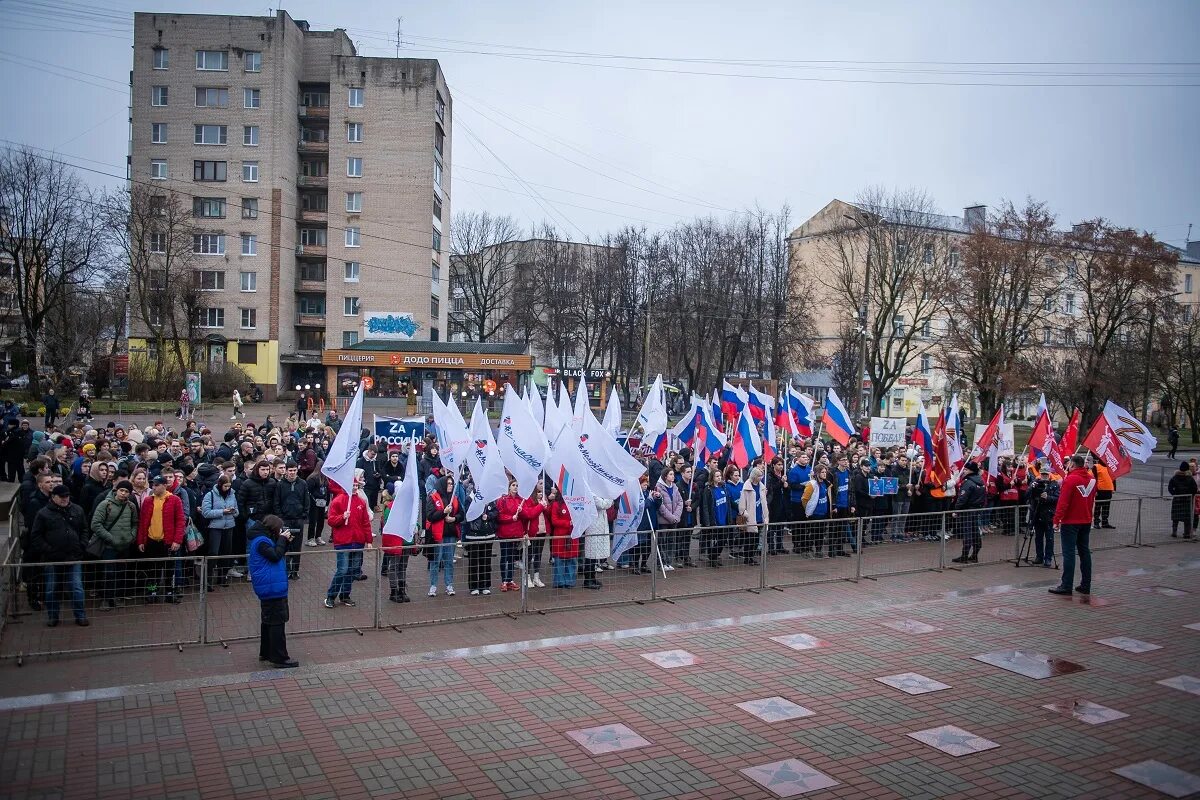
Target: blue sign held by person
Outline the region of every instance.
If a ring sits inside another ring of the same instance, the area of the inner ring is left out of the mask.
[[[399,445],[415,440],[419,441],[423,439],[425,434],[425,420],[421,417],[407,417],[403,418],[375,415],[374,420],[374,434],[376,441],[383,439],[388,445]]]

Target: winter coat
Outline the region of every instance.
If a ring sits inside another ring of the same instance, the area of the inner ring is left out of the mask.
[[[1187,522],[1192,519],[1194,502],[1193,498],[1197,492],[1197,484],[1193,476],[1188,472],[1177,471],[1168,482],[1168,493],[1172,496],[1171,513],[1171,522]]]
[[[496,539],[499,513],[497,503],[491,502],[486,505],[484,512],[478,517],[463,526],[463,542],[488,542]]]
[[[520,539],[525,535],[528,515],[534,513],[531,508],[536,508],[536,513],[540,513],[540,506],[525,501],[518,496],[511,496],[506,494],[496,501],[498,519],[497,524],[497,539]]]
[[[679,524],[683,513],[683,498],[677,487],[673,484],[668,485],[660,479],[656,487],[661,496],[661,500],[658,507],[656,524],[659,529],[674,528]]]
[[[872,476],[863,474],[861,469],[851,469],[849,493],[850,497],[850,506],[854,509],[856,516],[868,516],[874,512],[875,498],[870,495],[869,486],[869,481]]]
[[[114,496],[110,495],[98,503],[91,519],[91,531],[120,555],[131,546],[137,535],[140,511],[132,496],[124,502],[120,502]]]
[[[763,481],[767,487],[767,496],[771,519],[782,520],[787,518],[786,511],[788,499],[788,490],[783,487],[784,478],[776,475],[770,470]]]
[[[284,559],[288,545],[287,541],[281,538],[276,541],[266,535],[261,535],[254,538],[249,544],[247,561],[249,575],[255,592],[260,600],[271,600],[287,597],[288,591],[287,563]]]
[[[168,493],[162,509],[163,544],[168,547],[175,544],[183,545],[186,529],[186,518],[182,502],[178,496]],[[149,529],[153,515],[155,497],[152,493],[143,500],[139,513],[139,525],[136,542],[140,546],[145,545],[148,540]]]
[[[1058,482],[1043,478],[1037,478],[1030,487],[1028,500],[1030,520],[1033,524],[1041,526],[1048,526],[1052,524],[1055,511],[1060,493],[1060,486]],[[1049,495],[1044,499],[1040,496],[1044,493]]]
[[[236,499],[240,517],[244,521],[250,519],[260,522],[268,515],[273,513],[274,478],[269,478],[263,481],[254,475],[244,479],[237,489],[237,495]]]
[[[431,492],[425,503],[425,528],[427,537],[426,544],[438,544],[457,541],[459,537],[459,526],[464,512],[453,494],[446,498],[448,478],[444,476],[438,480],[435,492]],[[446,522],[446,516],[454,516],[454,521]]]
[[[1053,520],[1054,525],[1091,525],[1093,518],[1093,507],[1096,496],[1094,476],[1087,469],[1080,467],[1070,471],[1063,479]]]
[[[598,513],[584,534],[584,541],[583,556],[587,559],[600,560],[608,558],[611,552],[611,546],[607,510],[612,507],[613,501],[600,497],[595,497],[595,505]]]
[[[987,492],[978,473],[968,473],[960,483],[954,506],[956,510],[967,510],[985,508],[987,501]]]
[[[277,481],[275,485],[273,504],[274,513],[288,523],[303,522],[307,519],[310,505],[310,500],[306,481],[298,477],[294,482],[290,482],[285,479]]]
[[[547,516],[551,538],[550,543],[550,552],[553,557],[568,559],[578,557],[580,549],[579,539],[571,537],[573,527],[568,506],[563,500],[558,499],[550,503],[547,509]]]
[[[235,527],[238,507],[236,494],[231,488],[227,495],[221,495],[217,488],[213,487],[202,499],[201,512],[211,530],[220,530],[231,529]],[[228,508],[232,508],[236,512],[232,515],[228,515],[223,512]]]
[[[758,525],[770,525],[770,513],[766,486],[765,482],[759,482],[757,496],[754,485],[749,479],[743,483],[739,504],[740,513],[746,516],[745,530],[750,533],[758,533]],[[762,519],[759,523],[757,509],[761,509]]]
[[[351,498],[338,488],[333,487],[334,496],[329,506],[327,521],[332,533],[332,542],[335,547],[350,548],[360,548],[372,542],[373,536],[371,525],[371,517],[366,501],[357,492]],[[350,510],[349,520],[344,519],[348,506]]]
[[[51,502],[48,506],[40,510],[34,520],[30,535],[30,547],[37,559],[44,562],[79,561],[83,559],[88,536],[88,529],[82,508],[73,502],[65,508]]]

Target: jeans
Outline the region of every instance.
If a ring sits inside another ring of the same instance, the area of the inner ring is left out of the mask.
[[[301,549],[304,541],[303,536],[304,520],[299,518],[284,519],[284,528],[292,532],[293,536],[288,545],[286,558],[288,575],[298,575],[301,557]]]
[[[528,562],[526,565],[527,574],[536,574],[540,573],[540,564],[541,564],[546,541],[546,536],[535,536],[530,537]]]
[[[349,599],[354,581],[354,575],[361,571],[363,559],[363,545],[351,545],[343,547],[336,548],[336,568],[327,593],[327,598],[331,600],[338,598]]]
[[[103,565],[103,572],[102,585],[97,594],[101,599],[114,601],[118,598],[126,596],[128,589],[128,563],[108,563]],[[109,546],[105,546],[100,557],[102,561],[114,562],[120,558],[121,554]]]
[[[1037,563],[1044,563],[1052,561],[1054,554],[1054,539],[1052,523],[1048,520],[1044,522],[1039,521],[1034,523],[1034,539]]]
[[[1090,547],[1090,524],[1062,524],[1061,528],[1062,566],[1062,581],[1060,588],[1069,590],[1073,588],[1076,554],[1078,554],[1081,575],[1080,582],[1081,591],[1090,592],[1092,569]]]
[[[901,539],[905,536],[908,522],[908,516],[911,506],[911,498],[906,495],[897,495],[894,506],[894,516],[890,523],[891,528],[890,532],[890,536],[893,541]]]
[[[514,583],[514,566],[520,556],[522,540],[516,539],[500,540],[500,557],[499,562],[501,579],[502,583]]]
[[[555,557],[552,559],[553,573],[553,588],[574,588],[576,581],[578,559],[572,558]]]
[[[82,565],[77,563],[66,565],[53,565],[45,567],[45,584],[46,588],[45,601],[49,620],[56,622],[59,618],[59,610],[60,606],[58,592],[60,584],[71,591],[72,608],[75,619],[80,620],[85,619],[85,597],[82,579]]]
[[[454,555],[457,542],[453,540],[444,540],[441,544],[430,545],[434,558],[429,561],[430,588],[437,588],[439,568],[444,578],[444,583],[447,588],[453,586],[454,578]]]
[[[225,574],[231,563],[221,556],[229,556],[232,543],[233,528],[215,528],[210,526],[206,532],[206,553],[209,557],[207,565],[206,580],[208,587],[213,586],[215,582],[227,583],[228,579]]]

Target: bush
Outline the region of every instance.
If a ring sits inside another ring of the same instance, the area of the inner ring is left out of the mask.
[[[166,367],[160,381],[155,380],[156,365],[145,358],[130,359],[128,381],[128,399],[135,401],[162,401],[175,403],[185,382],[185,376],[176,368]],[[202,403],[230,397],[234,388],[246,389],[251,382],[249,376],[238,365],[225,362],[220,364],[203,364],[196,370],[202,374]]]

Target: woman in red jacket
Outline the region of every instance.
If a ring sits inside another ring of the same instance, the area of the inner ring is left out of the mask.
[[[549,489],[547,515],[550,531],[550,548],[552,564],[552,588],[574,588],[579,554],[579,539],[570,537],[573,529],[569,506],[561,497],[557,486]]]
[[[455,483],[451,475],[447,474],[437,478],[434,491],[430,493],[425,505],[425,554],[429,561],[430,586],[428,592],[428,597],[436,597],[439,570],[443,574],[446,594],[454,597],[454,555],[459,536],[459,526],[463,515],[458,500],[454,493]]]
[[[526,534],[529,538],[529,558],[526,567],[527,588],[544,588],[545,585],[540,576],[540,565],[550,527],[548,516],[548,501],[543,495],[543,487],[540,480],[531,496],[525,500],[525,505],[522,513],[526,524]]]
[[[498,517],[497,528],[497,537],[500,542],[500,554],[501,592],[515,591],[519,588],[514,580],[514,565],[520,553],[521,541],[525,534],[525,522],[523,515],[525,501],[518,495],[518,485],[516,481],[509,481],[507,494],[497,500]]]
[[[151,494],[142,502],[139,517],[139,524],[136,539],[137,549],[149,559],[147,570],[147,602],[158,602],[160,588],[166,589],[165,595],[168,602],[177,603],[181,600],[171,590],[170,578],[174,571],[174,562],[165,559],[179,554],[185,538],[186,528],[185,513],[181,499],[171,492],[164,477],[158,476],[153,479]]]
[[[354,495],[347,495],[334,483],[330,482],[330,488],[333,493],[327,516],[337,557],[336,568],[324,602],[325,609],[334,609],[336,599],[349,608],[356,605],[349,596],[356,576],[362,570],[363,550],[372,546],[373,534],[371,525],[373,515],[369,507],[364,490],[364,470],[356,469],[354,475]]]

